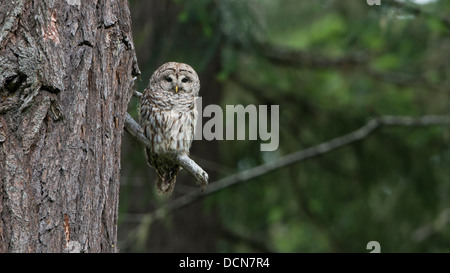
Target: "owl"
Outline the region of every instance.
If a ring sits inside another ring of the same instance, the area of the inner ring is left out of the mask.
[[[157,176],[156,181],[158,193],[166,195],[170,195],[174,188],[177,175],[181,168],[180,166],[169,159],[170,155],[184,153],[189,154],[189,150],[194,136],[194,131],[197,119],[197,112],[195,102],[195,98],[199,95],[200,84],[199,77],[193,68],[187,64],[174,62],[168,62],[158,68],[151,77],[148,87],[144,90],[140,99],[140,118],[144,133],[151,143],[151,145],[145,149],[145,152],[148,164],[156,170]]]

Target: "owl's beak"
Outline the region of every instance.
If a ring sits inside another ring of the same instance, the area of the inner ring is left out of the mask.
[[[178,85],[176,85],[175,88],[175,92],[178,93]]]

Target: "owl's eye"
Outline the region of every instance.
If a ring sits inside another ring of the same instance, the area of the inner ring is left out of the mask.
[[[188,82],[190,80],[187,78],[183,78],[181,81],[184,83]]]
[[[172,82],[172,78],[168,77],[166,79],[167,82]]]

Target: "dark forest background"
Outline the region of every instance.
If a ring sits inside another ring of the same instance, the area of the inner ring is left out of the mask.
[[[203,0],[193,1],[171,0],[130,0],[134,40],[141,74],[135,89],[142,92],[154,70],[167,61],[185,62],[194,67],[200,76],[203,105],[280,105],[280,139],[278,151],[260,152],[260,141],[195,141],[191,150],[192,158],[209,173],[211,184],[219,179],[265,163],[269,164],[282,156],[311,147],[356,130],[373,118],[389,115],[419,118],[429,115],[448,115],[450,83],[450,1],[439,0],[421,4],[410,1],[381,0],[381,6],[370,6],[363,0],[330,0],[308,1],[286,0]],[[369,241],[379,241],[382,252],[450,252],[450,167],[450,131],[448,126],[409,126],[399,124],[394,126],[382,126],[368,136],[325,154],[301,161],[213,193],[185,207],[170,212],[156,220],[153,211],[190,191],[199,191],[192,177],[181,171],[174,194],[169,200],[156,195],[154,170],[147,166],[142,147],[126,134],[123,142],[118,245],[121,252],[368,252],[365,247]],[[127,111],[137,119],[137,99],[134,98]]]

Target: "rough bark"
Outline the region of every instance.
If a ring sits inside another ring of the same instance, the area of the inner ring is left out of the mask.
[[[37,1],[25,0],[1,0],[0,19],[0,252],[60,252],[64,251],[99,252],[117,252],[117,223],[121,141],[123,124],[134,76],[139,74],[132,41],[129,9],[127,0],[112,1],[108,0],[88,1],[70,0]]]

